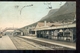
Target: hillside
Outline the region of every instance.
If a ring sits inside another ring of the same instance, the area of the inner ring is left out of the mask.
[[[62,6],[61,6],[59,10],[58,10],[54,13],[53,14],[49,12],[50,13],[39,21],[42,22],[45,20],[49,22],[53,22],[57,21],[62,22],[64,19],[65,22],[72,21],[74,19],[76,12],[76,2],[67,2]],[[46,20],[45,18],[46,16]],[[50,16],[50,14],[51,14],[51,15]]]
[[[48,14],[39,21],[40,22],[42,22],[46,20],[48,22],[57,22],[55,21],[61,22],[65,21],[66,22],[72,21],[74,19],[76,12],[76,2],[69,2],[71,1],[67,2],[62,6],[58,9],[54,9],[50,10]],[[37,24],[37,22],[30,25],[22,27],[24,28],[32,26],[36,26]]]
[[[57,11],[59,10],[57,9],[53,9],[51,10],[50,10],[48,14],[44,17],[40,20],[42,20],[47,18],[51,16]]]

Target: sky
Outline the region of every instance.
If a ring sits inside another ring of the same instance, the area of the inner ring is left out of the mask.
[[[6,27],[9,28],[9,27],[20,28],[31,24],[36,22],[39,21],[42,17],[46,16],[51,9],[48,9],[48,4],[45,5],[44,3],[50,3],[50,1],[49,2],[29,2],[29,1],[25,1],[25,2],[9,2],[9,1],[6,1],[6,2],[0,2],[0,31],[1,29],[5,29]],[[53,2],[51,1],[52,9],[57,9],[60,8],[61,6],[64,5],[66,2],[64,1],[65,2],[61,1],[59,2],[58,0],[57,2]],[[30,5],[33,4],[33,6],[29,6]],[[24,7],[24,6],[28,6],[28,7]],[[21,11],[21,14],[20,14],[20,11]],[[62,4],[60,5],[60,4]],[[17,7],[18,6],[18,7]],[[24,8],[23,7],[24,7]],[[23,9],[22,8],[23,8]],[[22,10],[21,10],[22,9]]]

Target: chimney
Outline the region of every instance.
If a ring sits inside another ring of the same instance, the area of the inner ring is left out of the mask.
[[[46,26],[46,21],[44,21],[44,26]]]

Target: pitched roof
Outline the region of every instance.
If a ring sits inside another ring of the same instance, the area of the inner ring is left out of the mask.
[[[48,22],[47,21],[46,26],[50,26],[48,27],[53,26],[59,26],[63,24],[61,23],[57,23],[59,22],[52,23]],[[45,26],[44,23],[45,22],[38,22],[37,25],[39,27]]]

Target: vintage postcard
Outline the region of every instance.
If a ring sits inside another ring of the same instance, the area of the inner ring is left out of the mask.
[[[74,1],[46,1],[48,2],[44,1],[38,2],[39,1],[34,2],[36,1],[26,1],[18,2],[20,1],[15,2],[11,1],[10,2],[6,1],[4,2],[0,1],[0,50],[76,50],[76,2]]]

